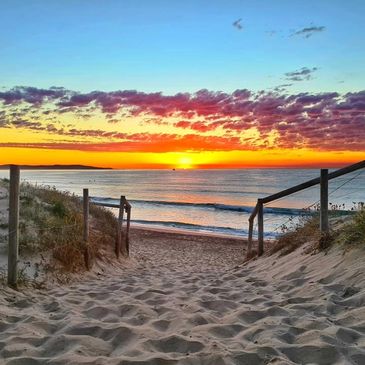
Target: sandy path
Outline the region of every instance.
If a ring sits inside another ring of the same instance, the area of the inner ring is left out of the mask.
[[[101,274],[70,286],[53,288],[47,295],[37,292],[15,295],[7,289],[0,298],[0,358],[3,364],[162,364],[204,364],[211,365],[234,364],[365,364],[365,283],[363,266],[364,250],[343,256],[338,250],[328,255],[303,256],[299,251],[281,259],[263,259],[242,268],[233,268],[241,261],[242,245],[239,241],[141,231],[133,231],[131,252],[135,259],[114,275]]]

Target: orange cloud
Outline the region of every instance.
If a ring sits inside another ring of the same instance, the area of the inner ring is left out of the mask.
[[[2,133],[0,147],[14,150],[19,149],[67,151],[78,151],[86,153],[121,153],[215,152],[220,151],[227,153],[226,166],[237,166],[236,161],[229,160],[228,151],[290,151],[303,150],[331,152],[330,163],[338,157],[335,151],[345,151],[352,156],[359,152],[365,154],[365,90],[343,95],[334,92],[315,94],[304,93],[288,95],[277,92],[252,92],[248,90],[237,90],[232,93],[215,92],[204,90],[193,93],[179,93],[170,96],[159,93],[146,93],[130,90],[106,92],[96,91],[88,93],[80,93],[62,88],[39,89],[31,87],[18,87],[0,92],[0,126]],[[308,163],[308,158],[301,156],[302,160]],[[208,165],[213,166],[214,162],[209,160]]]

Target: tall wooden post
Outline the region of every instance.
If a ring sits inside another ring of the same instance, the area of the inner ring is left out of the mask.
[[[328,207],[328,169],[321,169],[320,174],[320,230],[322,234],[324,234],[328,233],[329,229]]]
[[[126,254],[128,258],[129,256],[129,233],[130,227],[131,211],[131,207],[132,206],[128,205],[127,210],[127,219],[126,236]]]
[[[264,229],[263,210],[263,204],[261,199],[258,199],[258,217],[257,215],[258,223],[258,256],[260,256],[263,254],[264,250]]]
[[[122,230],[123,220],[124,210],[125,200],[125,196],[121,196],[120,199],[119,213],[118,220],[117,234],[116,249],[116,254],[118,259],[121,252],[122,254],[124,251],[122,245]]]
[[[249,225],[248,240],[246,256],[247,259],[251,258],[252,253],[252,249],[253,231],[253,226],[254,222],[253,219],[250,218],[249,221]]]
[[[85,264],[87,270],[90,270],[90,259],[89,244],[88,239],[89,241],[89,191],[86,187],[83,190],[83,238],[85,246],[84,254]]]
[[[15,165],[10,165],[10,178],[9,201],[9,221],[8,254],[8,285],[16,289],[17,287],[17,283],[18,271],[17,273],[19,242],[19,191],[20,171],[19,166]]]

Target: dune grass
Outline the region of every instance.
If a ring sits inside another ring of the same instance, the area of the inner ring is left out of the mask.
[[[325,250],[335,244],[347,247],[351,245],[365,244],[365,210],[362,205],[357,212],[349,212],[345,216],[343,212],[330,211],[330,231],[326,234],[321,234],[319,228],[320,220],[317,212],[302,218],[293,227],[285,228],[285,232],[280,235],[276,242],[272,247],[270,251],[271,254],[279,252],[280,256],[286,255],[292,252],[304,244],[311,243],[307,251],[320,251]]]
[[[338,234],[336,240],[336,242],[342,243],[346,245],[352,245],[365,244],[365,208],[358,211],[353,215],[352,219],[347,222],[346,223]]]
[[[317,241],[320,239],[319,222],[319,218],[318,214],[313,214],[300,217],[299,221],[292,227],[285,227],[282,234],[278,238],[275,244],[270,248],[270,254],[280,252],[280,256],[286,255],[292,252],[310,240],[313,241]]]
[[[47,254],[55,262],[47,264],[49,270],[58,266],[69,272],[81,271],[85,269],[84,259],[85,245],[83,241],[83,211],[81,199],[73,194],[58,191],[54,187],[36,186],[26,183],[22,183],[20,189],[20,209],[19,244],[20,256],[25,257]],[[91,259],[100,258],[100,249],[104,246],[113,247],[115,240],[115,233],[117,228],[116,220],[112,212],[102,207],[98,207],[90,204],[90,223],[89,250]],[[9,183],[7,180],[2,180],[0,184],[7,188]]]

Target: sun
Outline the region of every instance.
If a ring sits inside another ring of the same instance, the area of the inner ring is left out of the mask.
[[[187,156],[183,156],[179,158],[177,167],[183,169],[189,169],[193,168],[193,163],[191,157]]]

